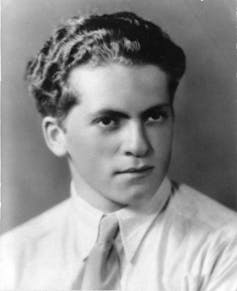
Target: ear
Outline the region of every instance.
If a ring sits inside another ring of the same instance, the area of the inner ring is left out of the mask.
[[[50,117],[48,116],[43,119],[42,124],[42,128],[44,136],[44,138],[48,147],[56,156],[60,157],[64,156],[67,152],[66,147],[66,139],[65,132],[62,127],[60,127],[58,123],[56,118]]]

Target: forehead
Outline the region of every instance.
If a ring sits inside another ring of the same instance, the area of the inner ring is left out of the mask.
[[[80,104],[88,105],[93,110],[99,109],[107,106],[116,109],[125,109],[123,108],[138,110],[143,110],[158,103],[168,102],[167,75],[156,66],[150,65],[129,66],[118,64],[109,64],[107,65],[97,67],[85,66],[74,68],[70,74],[68,80],[69,86],[78,97]]]

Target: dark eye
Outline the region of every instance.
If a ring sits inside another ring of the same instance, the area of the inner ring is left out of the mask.
[[[117,122],[115,118],[104,116],[106,117],[102,117],[98,120],[98,124],[102,127],[112,127],[116,126]]]
[[[168,116],[168,112],[162,111],[156,111],[152,112],[147,116],[146,121],[149,122],[161,122],[165,120],[165,118],[166,120]]]

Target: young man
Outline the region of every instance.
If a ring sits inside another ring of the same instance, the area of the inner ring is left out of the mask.
[[[187,186],[171,182],[166,176],[170,160],[174,119],[173,99],[176,89],[185,69],[185,57],[183,51],[157,26],[131,13],[123,12],[108,15],[93,15],[86,17],[74,17],[60,27],[46,43],[36,57],[28,64],[27,73],[31,93],[35,97],[38,109],[43,117],[42,126],[46,142],[50,150],[59,157],[66,156],[68,161],[72,178],[70,198],[59,205],[4,236],[1,241],[1,289],[51,290],[69,290],[73,289],[92,290],[186,290],[237,290],[237,221],[236,214]]]

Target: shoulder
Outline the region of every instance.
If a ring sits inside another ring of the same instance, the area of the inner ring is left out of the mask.
[[[30,243],[37,242],[40,238],[51,235],[53,233],[54,233],[61,224],[67,214],[68,210],[69,199],[64,201],[48,210],[17,227],[3,234],[0,238],[0,255],[2,255],[3,251],[7,249],[12,252],[19,250],[24,246]]]
[[[224,246],[231,245],[237,245],[237,213],[221,204],[213,199],[186,185],[182,184],[177,186],[171,198],[167,212],[166,219],[168,223],[180,244],[184,242],[189,244],[191,246],[198,246],[201,250],[205,246],[215,249],[215,243],[218,248]]]
[[[2,278],[5,278],[0,283],[0,289],[14,289],[19,278],[19,274],[23,272],[26,268],[31,266],[35,260],[40,258],[46,262],[48,257],[58,248],[57,244],[59,236],[63,233],[64,226],[67,220],[67,217],[69,213],[69,199],[68,199],[55,206],[27,222],[4,234],[0,238],[0,273]]]
[[[232,229],[237,236],[237,213],[225,206],[211,198],[200,192],[184,184],[180,184],[177,188],[174,195],[171,207],[173,212],[185,220],[204,227],[209,230],[213,231],[224,228],[231,230]]]
[[[237,213],[226,207],[213,199],[186,185],[179,185],[174,192],[167,210],[167,222],[170,227],[170,234],[172,234],[172,245],[175,245],[173,260],[176,254],[182,254],[182,260],[186,263],[187,273],[191,274],[196,278],[204,278],[208,284],[214,282],[229,284],[233,283],[237,273]],[[226,281],[221,279],[226,273]],[[220,290],[232,290],[227,287]],[[211,290],[218,290],[214,288]]]

